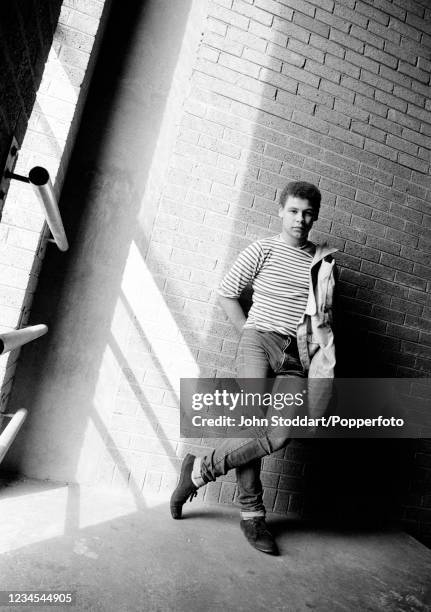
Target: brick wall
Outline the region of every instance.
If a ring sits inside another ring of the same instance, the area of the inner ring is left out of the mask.
[[[58,19],[61,5],[61,0],[45,2],[35,0],[34,2],[16,2],[6,1],[2,3],[0,10],[0,61],[2,77],[1,82],[0,167],[3,168],[8,152],[12,137],[14,133],[21,144],[41,79],[45,62],[47,58]]]
[[[4,2],[1,8],[0,60],[2,64],[0,119],[3,128],[0,132],[0,167],[2,172],[13,134],[17,138],[20,150],[15,172],[27,176],[32,166],[39,165],[48,168],[57,196],[60,192],[83,107],[97,51],[96,36],[100,28],[105,0],[55,0],[49,1],[35,0],[26,2]],[[12,180],[6,199],[1,201],[0,250],[0,330],[5,331],[23,326],[27,323],[41,267],[47,248],[58,248],[46,242],[50,234],[36,196],[28,185]],[[8,403],[20,352],[16,350],[0,358],[0,411],[4,411]]]
[[[2,173],[14,135],[21,146],[25,135],[55,31],[60,13],[61,0],[49,2],[3,2],[0,9],[0,60],[2,77],[1,81],[0,124],[0,168]],[[14,185],[8,198],[0,200],[0,280],[1,288],[0,311],[0,324],[3,330],[17,327],[28,314],[29,301],[26,297],[26,288],[34,292],[34,277],[31,273],[38,244],[38,238],[32,239],[32,230],[41,231],[42,221],[39,210],[29,212],[23,204],[18,211],[18,205],[11,206],[17,189]],[[18,351],[2,358],[1,369],[2,386],[1,406],[4,407],[10,392]]]
[[[339,247],[340,295],[339,343],[340,375],[426,376],[431,366],[430,330],[431,244],[429,239],[431,188],[429,174],[431,119],[429,92],[431,49],[431,13],[425,1],[333,0],[311,2],[292,0],[211,0],[206,21],[158,215],[147,259],[184,338],[198,362],[202,376],[232,376],[237,337],[216,303],[214,288],[237,253],[254,239],[278,233],[277,196],[288,180],[301,179],[317,183],[323,194],[322,212],[312,237]],[[303,482],[324,482],[331,490],[314,506],[321,515],[344,506],[351,495],[350,511],[359,501],[344,489],[348,471],[333,470],[345,460],[358,478],[358,465],[367,466],[368,484],[363,484],[368,500],[356,507],[386,517],[390,500],[397,501],[395,469],[390,486],[379,489],[376,464],[407,452],[405,446],[380,445],[380,456],[373,446],[374,464],[364,459],[370,452],[364,442],[355,456],[340,441],[335,454],[325,464],[338,486],[330,485],[327,472],[319,471],[315,448],[296,443],[264,462],[263,477],[267,507],[282,512],[307,514],[309,508]],[[426,443],[417,456],[423,491],[401,500],[406,506],[403,518],[420,517],[422,538],[429,527],[429,448]],[[232,502],[235,487],[231,476],[201,492],[208,499]],[[149,484],[171,486],[176,477],[154,468],[147,471]],[[132,432],[133,421],[115,420],[115,428]],[[197,447],[182,442],[177,449],[180,455]],[[405,489],[417,490],[418,479]],[[144,449],[149,441],[142,438],[139,448]]]
[[[114,108],[96,97],[95,108],[105,126],[104,155],[86,164],[77,160],[75,173],[92,169],[85,226],[78,235],[74,256],[83,262],[58,267],[72,286],[61,294],[62,317],[51,345],[55,355],[40,365],[36,348],[29,349],[28,369],[37,388],[39,432],[35,423],[21,446],[29,474],[38,472],[34,457],[53,471],[60,467],[49,458],[64,452],[54,440],[59,431],[65,434],[60,445],[83,444],[67,456],[79,457],[81,473],[75,465],[68,479],[85,479],[95,429],[105,446],[98,460],[98,481],[129,487],[137,494],[173,489],[182,456],[189,450],[202,453],[203,440],[179,440],[178,377],[190,375],[233,376],[237,336],[216,302],[217,283],[239,251],[255,239],[278,233],[277,196],[290,179],[307,179],[319,185],[324,197],[321,216],[312,235],[339,248],[341,310],[339,339],[340,373],[425,376],[430,370],[430,322],[429,161],[431,112],[428,95],[431,48],[431,14],[424,1],[350,0],[199,0],[193,2],[185,35],[168,100],[155,91],[150,102],[140,93],[136,97],[147,113],[155,99],[167,107],[142,197],[139,180],[128,176],[141,152],[146,172],[149,143],[141,144],[140,135],[149,132],[141,113],[113,87]],[[264,461],[263,478],[267,508],[293,516],[339,516],[355,508],[383,519],[403,503],[403,516],[423,539],[430,527],[430,446],[336,441],[327,444],[295,443]],[[236,490],[232,475],[199,491],[207,501],[232,502]],[[150,49],[141,48],[142,74],[152,74],[156,44],[143,27]],[[123,89],[142,78],[132,68],[139,62],[134,55],[121,82]],[[66,310],[70,301],[85,314],[85,332],[96,341],[90,349],[77,315]],[[59,296],[46,279],[42,305]],[[75,206],[79,187],[71,187],[69,207]],[[42,451],[31,454],[30,443],[36,438]],[[71,366],[74,376],[69,383],[64,372]],[[115,195],[114,212],[104,205]],[[46,362],[55,370],[47,381]],[[202,33],[197,49],[193,39],[197,31]],[[75,436],[60,429],[66,421]],[[101,273],[109,290],[99,288]],[[102,313],[99,291],[107,299]],[[85,357],[89,372],[80,372]],[[122,274],[118,287],[111,278]],[[59,261],[51,259],[55,275]],[[121,117],[135,113],[129,123]],[[116,213],[121,198],[123,215]],[[75,434],[73,418],[80,417]]]
[[[207,279],[215,282],[237,251],[255,237],[273,234],[279,226],[273,208],[279,191],[288,179],[301,178],[318,182],[325,200],[314,238],[329,241],[340,249],[342,312],[350,314],[365,346],[378,355],[382,373],[416,376],[429,371],[429,240],[429,157],[428,64],[431,53],[424,5],[409,3],[409,12],[392,2],[376,6],[362,2],[291,3],[257,2],[212,2],[192,81],[192,93],[187,103],[153,240],[158,243],[172,242],[172,251],[164,254],[169,269],[179,271],[178,266],[188,266],[190,287],[197,299],[207,301]],[[206,255],[197,264],[194,252]],[[168,279],[167,293],[176,294]],[[190,296],[185,308],[194,309]],[[208,346],[216,339],[207,333]],[[196,225],[185,223],[190,216]]]

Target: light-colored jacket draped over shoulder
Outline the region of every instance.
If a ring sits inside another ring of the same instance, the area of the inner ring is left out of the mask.
[[[315,417],[324,413],[330,399],[336,361],[333,326],[333,309],[335,285],[335,261],[331,255],[338,250],[325,245],[318,245],[310,269],[310,283],[308,300],[305,311],[297,326],[297,339],[299,355],[303,366],[308,374],[309,410],[310,415]]]

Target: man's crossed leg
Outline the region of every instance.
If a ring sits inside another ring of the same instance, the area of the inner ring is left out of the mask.
[[[178,485],[171,498],[171,513],[174,519],[182,518],[182,508],[187,499],[192,500],[197,493],[197,489],[225,474],[232,469],[236,470],[238,492],[237,501],[241,511],[241,528],[249,542],[260,551],[272,554],[278,554],[278,548],[265,522],[265,508],[263,502],[263,490],[260,477],[261,458],[270,454],[286,446],[291,438],[290,428],[285,426],[269,426],[264,428],[260,427],[251,427],[243,430],[244,438],[223,438],[214,450],[203,457],[198,457],[188,454],[183,461]],[[305,375],[297,354],[296,347],[291,338],[270,332],[265,333],[254,330],[245,330],[240,343],[238,353],[238,374],[253,380],[253,392],[260,388],[262,392],[268,388],[266,378],[270,370],[277,374],[281,374],[283,378],[276,378],[272,391],[274,395],[289,376],[289,390],[295,395],[295,388],[302,389]],[[271,423],[271,416],[278,412],[271,406],[266,416]]]

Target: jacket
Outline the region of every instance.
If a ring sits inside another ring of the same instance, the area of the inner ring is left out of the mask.
[[[330,256],[338,250],[324,245],[317,245],[315,254],[310,268],[309,291],[308,300],[305,311],[297,326],[297,338],[298,350],[302,365],[308,373],[308,406],[309,414],[314,417],[320,416],[325,412],[332,395],[332,382],[336,361],[333,327],[333,311],[335,284],[335,260]]]

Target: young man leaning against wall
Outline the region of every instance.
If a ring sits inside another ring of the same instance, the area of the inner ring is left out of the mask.
[[[332,378],[334,374],[335,354],[332,326],[332,303],[335,284],[333,252],[337,250],[308,241],[308,235],[319,213],[321,194],[317,187],[307,182],[291,182],[282,191],[279,202],[279,215],[283,221],[280,235],[255,241],[242,252],[222,281],[219,288],[221,304],[229,318],[241,335],[237,353],[237,376],[241,379],[266,379],[270,373],[286,377]],[[255,433],[249,438],[224,438],[211,453],[199,458],[189,454],[183,460],[178,484],[171,498],[170,508],[173,519],[181,519],[183,503],[195,496],[198,488],[236,468],[238,494],[237,501],[241,511],[241,528],[250,544],[262,552],[278,554],[277,545],[266,524],[260,476],[261,458],[286,446],[291,440],[289,427],[278,427]],[[246,318],[239,301],[242,291],[250,283],[253,288],[253,303]]]

